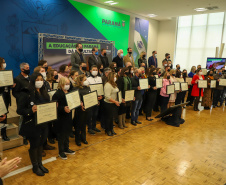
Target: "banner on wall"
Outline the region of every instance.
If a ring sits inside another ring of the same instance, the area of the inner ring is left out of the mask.
[[[136,66],[137,64],[138,66],[138,60],[140,57],[140,53],[144,51],[147,53],[148,34],[149,28],[149,21],[147,20],[142,19],[138,18],[135,18],[135,25],[134,42],[134,50],[133,54]]]

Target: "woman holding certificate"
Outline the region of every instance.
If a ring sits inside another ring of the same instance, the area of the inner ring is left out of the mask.
[[[167,111],[167,106],[169,102],[170,95],[167,94],[167,86],[171,84],[170,79],[170,74],[169,72],[165,72],[164,76],[163,77],[163,86],[160,91],[160,98],[161,104],[160,102],[161,106],[161,113],[165,111],[166,109]]]
[[[48,126],[47,124],[37,125],[35,124],[36,120],[35,115],[37,111],[37,104],[40,104],[47,103],[51,100],[44,86],[44,81],[43,76],[39,73],[34,73],[30,78],[30,84],[28,88],[23,90],[22,91],[18,97],[17,102],[17,112],[18,114],[23,116],[23,120],[20,131],[20,135],[26,136],[28,139],[30,143],[29,155],[33,168],[32,168],[34,173],[39,176],[44,176],[45,174],[43,173],[48,173],[49,171],[42,164],[42,157],[43,145],[47,138],[48,132]]]
[[[47,76],[47,80],[46,80],[49,84],[51,90],[53,90],[53,83],[57,83],[58,81],[58,74],[57,70],[53,69],[52,69],[48,72]]]
[[[69,149],[69,135],[71,134],[72,130],[72,113],[69,108],[67,103],[66,94],[67,94],[69,89],[70,89],[70,83],[69,79],[65,77],[61,77],[58,84],[58,89],[54,95],[53,94],[52,100],[54,100],[58,102],[57,112],[58,118],[54,125],[53,126],[55,131],[57,135],[58,143],[59,157],[63,159],[67,159],[66,153],[67,154],[71,155],[75,154],[75,152]]]
[[[195,97],[194,104],[194,109],[195,111],[199,111],[198,106],[200,98],[200,96],[203,96],[203,89],[198,87],[198,81],[200,80],[204,80],[204,76],[202,74],[202,69],[199,68],[198,70],[197,68],[196,75],[193,76],[191,83],[193,86],[191,94],[191,96]]]
[[[104,102],[105,100],[104,108],[105,106],[105,132],[108,136],[112,136],[116,134],[113,129],[113,113],[116,109],[117,108],[116,106],[120,107],[120,103],[116,100],[118,99],[118,95],[119,89],[117,88],[116,79],[116,73],[112,72],[110,72],[107,78],[107,82],[104,86],[104,91],[105,97]],[[120,117],[119,123],[122,127],[122,121]]]
[[[170,70],[170,81],[172,85],[174,82],[177,82],[177,79],[175,78],[176,74],[176,70],[175,69],[171,69],[173,70]],[[175,102],[177,96],[177,92],[175,91],[174,93],[170,95],[169,103],[169,107],[173,106],[173,105]]]

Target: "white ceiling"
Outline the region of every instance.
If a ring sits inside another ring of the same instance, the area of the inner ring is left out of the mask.
[[[118,4],[114,5],[109,5],[103,2],[108,1],[106,0],[78,0],[78,1],[98,6],[99,3],[99,5],[108,7],[109,6],[112,8],[117,9],[128,12],[128,13],[133,14],[142,15],[140,16],[148,17],[148,14],[154,14],[159,15],[156,17],[152,19],[159,20],[167,20],[173,18],[173,17],[189,15],[208,13],[221,12],[226,12],[226,0],[114,0],[115,2],[119,2]],[[197,12],[193,9],[198,8],[213,7],[211,6],[216,6],[220,8],[215,10],[210,10],[203,12]]]

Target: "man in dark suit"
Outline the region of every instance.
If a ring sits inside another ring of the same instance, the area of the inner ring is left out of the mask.
[[[101,49],[101,53],[100,58],[104,68],[109,67],[109,64],[107,56],[106,49]]]
[[[123,51],[121,48],[119,51],[118,49],[117,55],[118,56],[114,57],[112,62],[115,62],[117,65],[117,67],[123,67]]]
[[[89,69],[91,69],[93,65],[96,65],[99,69],[101,65],[101,60],[99,56],[98,55],[98,48],[94,47],[93,49],[92,47],[92,54],[88,59]]]
[[[149,57],[148,62],[149,68],[151,65],[155,66],[156,69],[158,67],[157,56],[157,51],[153,51],[152,54],[152,55],[153,56]]]
[[[90,74],[87,70],[87,64],[84,62],[80,62],[79,67],[78,75],[85,74],[87,77],[91,75]]]
[[[77,43],[76,46],[76,51],[71,54],[71,60],[72,70],[76,70],[77,71],[79,70],[79,66],[80,62],[86,62],[85,57],[83,53],[83,47],[81,43]]]

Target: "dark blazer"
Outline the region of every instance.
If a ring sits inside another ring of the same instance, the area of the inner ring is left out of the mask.
[[[96,57],[92,54],[88,59],[89,68],[91,71],[91,67],[94,65],[96,65],[99,69],[100,67],[102,63],[101,64],[101,60],[99,56],[96,56]]]
[[[6,87],[0,87],[0,95],[3,95],[3,99],[7,109],[8,109],[8,108],[11,104],[11,98],[10,87],[8,86]]]
[[[157,90],[155,90],[152,88],[156,86],[156,78],[154,75],[153,77],[151,76],[149,77],[148,78],[148,82],[150,86],[150,89],[149,87],[148,92],[157,92]]]
[[[25,78],[22,74],[20,74],[14,79],[14,83],[16,83],[16,86],[12,89],[12,93],[15,98],[17,98],[22,89],[27,88],[29,85],[29,78]]]
[[[89,77],[90,75],[90,74],[87,70],[84,74],[80,69],[78,72],[78,75],[85,74],[85,76]]]
[[[119,77],[117,81],[117,84],[118,88],[122,93],[122,98],[125,99],[125,89],[124,91],[125,87],[124,89],[125,84],[124,81],[124,77]],[[127,90],[133,90],[131,89],[130,88],[130,84],[127,84]]]
[[[99,56],[103,65],[103,68],[109,67],[109,65],[108,58],[104,56],[101,55]]]
[[[123,67],[123,58],[121,58],[117,55],[118,56],[114,57],[112,62],[115,62],[117,65],[117,67]]]
[[[139,85],[139,78],[136,76],[135,76],[131,78],[132,84],[132,89],[136,91],[135,92],[134,97],[135,95],[135,100],[142,100],[142,91],[144,90],[139,90],[137,89]]]
[[[57,134],[62,133],[70,134],[72,130],[72,110],[70,113],[66,113],[64,109],[65,106],[68,106],[67,103],[65,94],[62,89],[58,89],[54,95],[53,94],[52,100],[54,100],[58,102],[58,106],[57,111],[58,118],[56,122],[53,124],[54,130]]]
[[[79,63],[82,62],[78,52],[77,51],[77,50],[71,54],[71,60],[72,70],[79,70]],[[86,63],[85,56],[82,52],[83,62]]]
[[[138,66],[141,67],[141,63],[145,63],[145,68],[147,68],[147,61],[148,60],[144,59],[139,58],[138,61]]]
[[[154,57],[152,55],[150,58],[149,56],[148,63],[149,67],[152,65],[156,66],[154,67],[157,68],[158,66],[157,57],[156,59],[156,63],[155,65]]]

